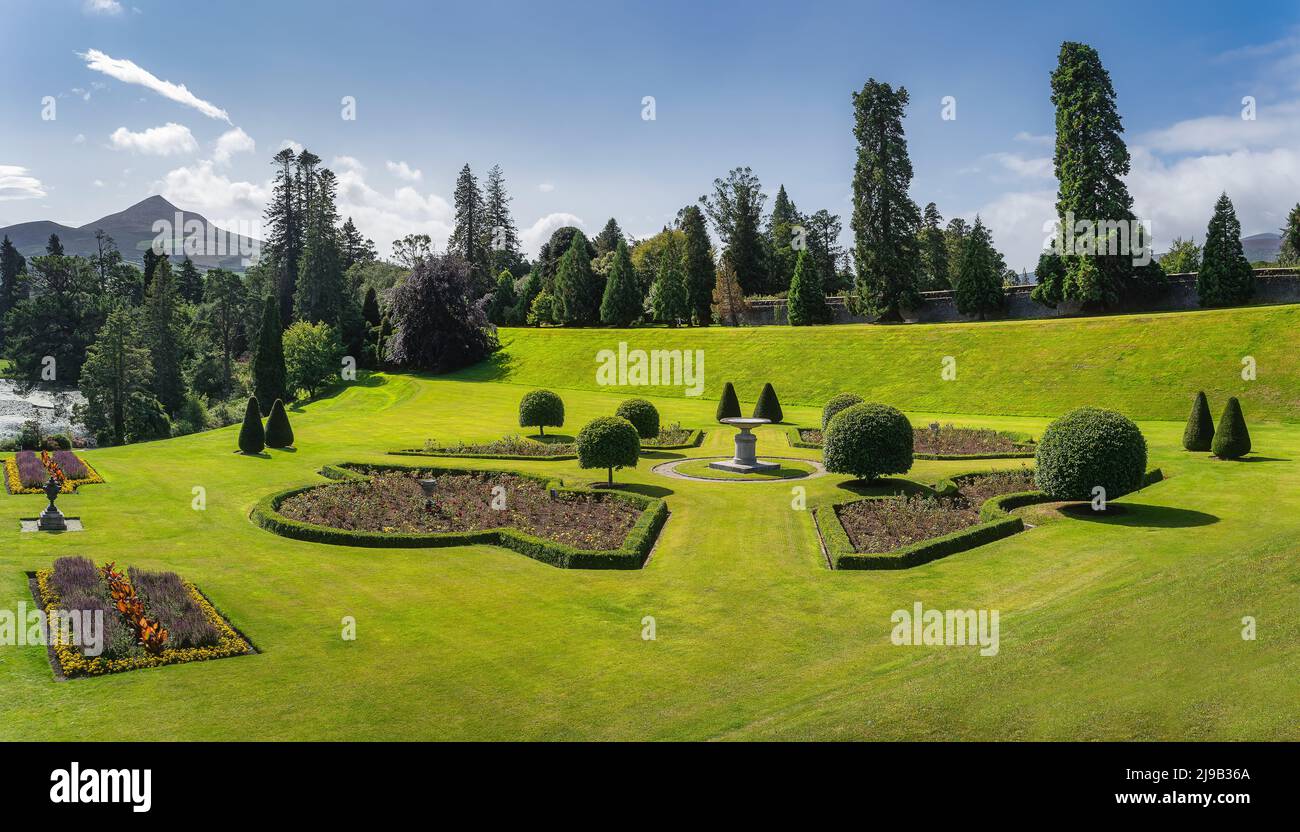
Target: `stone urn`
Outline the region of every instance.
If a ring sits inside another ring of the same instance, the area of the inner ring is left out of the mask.
[[[48,505],[38,518],[38,529],[42,531],[65,531],[67,527],[66,519],[55,503],[62,489],[62,485],[54,476],[50,476],[43,487],[43,492],[49,501]]]

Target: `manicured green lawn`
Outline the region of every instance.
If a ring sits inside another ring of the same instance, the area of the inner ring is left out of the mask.
[[[448,380],[379,375],[291,415],[300,449],[260,459],[232,454],[238,428],[86,454],[108,481],[59,500],[67,514],[82,516],[88,531],[55,537],[18,534],[18,519],[39,512],[41,497],[0,495],[0,607],[30,602],[24,574],[65,553],[178,572],[197,583],[262,651],[260,655],[55,683],[43,647],[0,647],[0,740],[39,739],[1300,739],[1297,707],[1300,673],[1300,423],[1260,422],[1296,396],[1295,308],[1241,311],[1243,331],[1259,332],[1263,319],[1291,322],[1290,349],[1241,337],[1206,348],[1228,366],[1204,365],[1192,386],[1243,394],[1259,461],[1228,463],[1180,450],[1181,421],[1143,421],[1152,459],[1170,478],[1126,500],[1128,512],[1111,520],[1058,519],[996,543],[906,571],[845,573],[827,570],[808,511],[791,507],[802,488],[810,505],[851,496],[840,475],[758,486],[667,479],[648,472],[663,459],[729,456],[732,431],[711,430],[700,448],[652,453],[616,481],[667,500],[672,513],[647,568],[631,572],[563,571],[495,547],[401,550],[328,547],[278,538],[251,525],[247,511],[265,493],[320,479],[314,472],[329,461],[382,461],[385,450],[421,446],[426,438],[488,440],[514,431],[518,397],[536,382],[591,390],[564,390],[567,436],[592,417],[611,413],[623,396],[594,390],[591,356],[611,340],[665,339],[706,345],[709,396],[729,377],[751,401],[764,379],[777,382],[790,424],[816,424],[820,391],[850,388],[902,407],[921,425],[940,409],[1033,416],[943,415],[943,420],[1039,434],[1066,398],[1142,409],[1136,416],[1181,415],[1191,399],[1175,357],[1189,354],[1181,319],[1117,351],[1061,359],[1078,369],[1026,380],[964,360],[966,393],[934,392],[946,339],[917,328],[923,346],[900,348],[908,328],[827,328],[806,335],[815,344],[836,334],[853,349],[888,338],[901,368],[883,352],[862,353],[857,384],[828,381],[836,367],[773,348],[783,332],[545,332],[567,347],[550,364],[515,350],[541,336],[512,331],[515,348],[496,363],[522,384],[481,381],[483,369]],[[890,613],[919,601],[929,608],[998,609],[1002,649],[992,658],[963,647],[892,646]],[[654,397],[664,421],[707,428],[716,400]],[[1040,344],[999,334],[996,349],[954,328],[952,337],[989,361],[1018,362]],[[605,471],[581,471],[574,462],[475,461],[470,466],[556,473],[573,483],[604,480]],[[1022,465],[1022,462],[918,462],[909,476],[925,482],[969,470]],[[758,453],[815,459],[817,451],[791,449],[778,426],[760,427]],[[1260,362],[1259,382],[1233,381],[1238,351],[1251,348]],[[969,325],[970,333],[1025,329],[1041,337],[1034,324]],[[933,382],[907,381],[905,369],[934,363]],[[1242,616],[1257,618],[1258,640],[1241,640]],[[356,641],[340,639],[343,616],[356,617]],[[1072,322],[1047,322],[1042,328],[1073,339]],[[1290,365],[1290,388],[1264,370]],[[646,615],[655,618],[656,641],[641,639]],[[206,489],[206,511],[193,510],[194,487]],[[1088,331],[1121,319],[1075,323]]]

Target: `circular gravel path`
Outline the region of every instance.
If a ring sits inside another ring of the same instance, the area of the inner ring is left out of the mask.
[[[769,483],[773,482],[786,483],[821,477],[828,473],[820,461],[799,457],[784,457],[762,456],[759,461],[775,461],[779,460],[803,463],[814,468],[813,472],[801,477],[740,479],[736,478],[710,477],[699,477],[677,472],[676,467],[682,464],[703,460],[724,460],[730,457],[722,456],[718,457],[677,459],[657,465],[650,469],[652,473],[675,479],[727,483]]]

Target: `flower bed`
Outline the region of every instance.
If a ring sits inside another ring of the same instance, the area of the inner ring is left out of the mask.
[[[32,451],[21,451],[4,461],[6,486],[11,494],[34,494],[43,493],[43,485],[52,474],[61,481],[61,493],[71,493],[81,485],[103,483],[102,477],[86,462],[69,449],[52,452],[43,451],[38,454]]]
[[[85,557],[65,557],[57,559],[52,568],[34,573],[34,596],[47,616],[50,645],[57,671],[66,677],[90,676],[172,664],[220,658],[255,652],[250,643],[235,630],[195,586],[171,572],[147,572],[130,568],[125,576],[110,563],[97,567]],[[69,611],[101,613],[104,626],[102,653],[88,656],[86,646],[75,644],[70,632],[55,624]]]
[[[914,428],[914,458],[924,459],[1029,458],[1034,457],[1034,445],[1027,435],[1013,432],[979,428],[956,427],[950,424],[931,423],[927,428]],[[823,444],[823,431],[815,428],[792,428],[787,433],[791,446],[820,449]]]
[[[540,441],[515,435],[511,435],[489,442],[460,442],[439,444],[433,439],[427,440],[423,448],[391,451],[391,455],[493,459],[520,459],[554,461],[577,459],[576,445],[572,442]],[[697,446],[703,438],[703,432],[698,430],[688,430],[675,423],[661,429],[659,436],[652,440],[642,440],[642,448],[649,450],[663,450],[682,449]]]
[[[638,568],[643,564],[668,514],[664,501],[630,493],[570,488],[544,478],[518,473],[346,463],[325,468],[321,474],[341,482],[299,488],[266,497],[255,506],[250,518],[263,528],[288,537],[322,543],[384,547],[435,547],[485,543],[500,545],[555,566],[573,568]],[[419,479],[437,479],[432,498],[425,498]]]
[[[642,440],[641,445],[643,449],[664,450],[683,449],[698,446],[703,438],[703,431],[687,429],[676,423],[662,427],[658,436],[654,439]]]

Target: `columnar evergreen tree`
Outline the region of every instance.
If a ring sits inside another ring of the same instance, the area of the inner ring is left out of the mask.
[[[854,133],[858,146],[853,182],[854,208],[850,225],[854,231],[856,266],[855,305],[862,313],[883,320],[901,321],[903,308],[915,308],[921,302],[916,286],[921,267],[917,236],[920,226],[920,211],[908,194],[913,172],[901,121],[910,97],[905,88],[894,89],[888,84],[872,79],[852,95],[855,113]]]
[[[252,376],[255,398],[259,402],[273,402],[287,397],[287,375],[283,347],[283,332],[280,319],[278,298],[269,295],[265,303],[259,334],[258,344],[252,359]]]
[[[764,292],[767,282],[767,266],[764,254],[764,241],[760,231],[760,223],[766,198],[761,189],[761,184],[749,167],[732,169],[726,179],[715,179],[713,196],[701,196],[699,201],[705,212],[713,222],[720,240],[724,246],[723,259],[731,268],[745,295]]]
[[[802,250],[799,254],[787,298],[787,313],[789,325],[796,326],[825,323],[829,317],[820,273],[809,256],[808,250]]]
[[[1218,429],[1214,436],[1211,449],[1213,454],[1221,459],[1237,459],[1249,453],[1252,446],[1251,441],[1239,400],[1235,397],[1229,397],[1220,419]]]
[[[619,242],[626,242],[625,236],[615,218],[611,217],[597,236],[593,240],[597,256],[605,254],[616,250]]]
[[[186,256],[182,262],[176,276],[176,285],[178,297],[187,303],[198,304],[203,300],[204,279],[190,257]]]
[[[642,316],[642,299],[627,243],[624,239],[620,239],[615,243],[614,258],[606,283],[600,309],[600,319],[603,324],[618,327],[629,327]]]
[[[1201,306],[1206,307],[1244,304],[1250,300],[1254,291],[1253,271],[1245,256],[1240,239],[1241,228],[1230,200],[1225,192],[1217,200],[1212,218],[1208,226],[1201,267],[1197,276],[1197,291]]]
[[[798,255],[802,249],[796,249],[795,226],[801,226],[802,218],[781,184],[773,201],[772,211],[768,218],[767,231],[768,258],[769,272],[765,290],[774,294],[788,290],[792,279]],[[806,248],[806,229],[804,229],[805,240],[800,241]]]
[[[603,287],[592,269],[589,244],[583,232],[575,230],[568,249],[561,258],[556,270],[554,298],[557,322],[569,325],[590,325],[598,320]]]
[[[944,232],[940,226],[943,219],[934,202],[929,202],[924,209],[919,243],[922,265],[920,288],[925,291],[938,291],[951,288],[952,283],[947,245]]]
[[[265,432],[261,418],[259,403],[257,397],[250,397],[247,403],[244,417],[239,434],[238,441],[239,450],[243,453],[249,455],[261,454],[265,447]]]
[[[680,320],[690,320],[689,292],[683,270],[681,253],[674,240],[659,261],[658,273],[650,295],[651,307],[656,320],[675,328]]]
[[[1203,391],[1199,391],[1196,396],[1184,431],[1183,444],[1185,449],[1191,451],[1211,451],[1215,430],[1206,395]]]
[[[379,325],[382,319],[382,315],[375,287],[369,286],[366,291],[362,309],[363,318],[368,326],[375,327]]]
[[[716,411],[715,418],[719,421],[725,418],[739,418],[741,414],[738,398],[732,382],[728,381],[724,385]]]
[[[511,323],[513,314],[518,301],[514,288],[515,279],[508,269],[507,269],[500,272],[494,292],[487,313],[489,321],[499,326]]]
[[[1286,223],[1282,230],[1282,238],[1278,261],[1279,265],[1294,266],[1300,263],[1300,203],[1297,203],[1290,211],[1287,216]]]
[[[841,217],[832,214],[825,209],[820,209],[804,220],[807,232],[807,250],[812,266],[816,268],[822,282],[823,290],[827,294],[840,288],[836,264],[845,254],[843,247],[838,242],[842,229]]]
[[[679,222],[685,238],[682,266],[687,280],[689,315],[697,325],[706,326],[710,323],[712,294],[716,281],[716,267],[703,213],[698,206],[690,205],[681,210]]]
[[[455,228],[448,242],[448,252],[462,257],[470,266],[471,282],[477,297],[487,293],[493,285],[490,273],[490,258],[491,228],[488,223],[487,210],[478,182],[469,165],[465,164],[458,176],[454,192]]]
[[[18,286],[21,276],[26,272],[26,261],[6,235],[0,245],[0,347],[4,346],[5,341],[6,317],[18,297]]]
[[[489,273],[499,275],[502,270],[509,270],[513,273],[521,273],[527,264],[522,254],[518,230],[514,222],[509,206],[512,199],[506,191],[503,173],[499,165],[493,165],[488,173],[484,189],[485,214],[484,218],[489,247]]]
[[[958,267],[955,289],[955,301],[958,311],[964,315],[976,316],[982,321],[989,314],[999,311],[1004,303],[1003,281],[999,254],[994,250],[990,233],[977,214],[974,226],[966,239],[962,259]]]
[[[183,352],[183,319],[178,305],[177,288],[168,261],[164,259],[159,262],[146,298],[145,311],[145,333],[154,374],[151,390],[169,415],[176,413],[185,399],[186,387],[182,374],[181,363]]]
[[[536,262],[531,268],[519,291],[517,305],[513,314],[514,320],[518,323],[525,323],[534,301],[543,288],[542,266]]]

